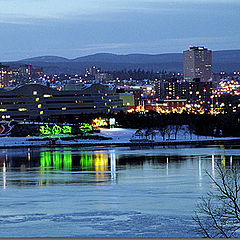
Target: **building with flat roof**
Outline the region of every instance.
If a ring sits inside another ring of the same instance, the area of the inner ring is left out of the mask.
[[[10,85],[12,81],[12,72],[8,66],[5,66],[0,63],[0,88],[2,88],[6,87]]]
[[[115,91],[115,89],[110,89],[108,86],[99,84],[94,84],[84,87],[80,90],[61,91],[38,84],[27,84],[13,89],[12,90],[0,89],[0,118],[7,120],[47,120],[66,119],[69,117],[77,119],[77,116],[82,114],[109,113],[116,113],[122,111],[126,112],[126,107],[123,106],[123,102]]]
[[[191,47],[187,50],[183,52],[184,60],[184,79],[187,81],[199,81],[204,82],[209,81],[212,77],[212,51],[206,48],[198,46],[199,47]]]
[[[156,97],[159,99],[187,99],[191,101],[198,100],[203,101],[207,101],[209,100],[211,95],[212,95],[212,82],[186,82],[188,81],[183,82],[179,81],[180,82],[166,81],[162,81],[160,82],[155,84]]]

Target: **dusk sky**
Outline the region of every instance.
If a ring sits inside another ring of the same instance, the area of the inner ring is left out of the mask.
[[[0,0],[0,36],[1,40],[0,49],[0,61],[13,60],[19,60],[23,58],[48,55],[54,55],[72,58],[102,52],[121,54],[140,53],[156,54],[174,52],[181,52],[187,49],[189,45],[202,45],[213,50],[240,49],[240,33],[239,29],[240,13],[240,0],[177,0],[173,1],[167,0]]]

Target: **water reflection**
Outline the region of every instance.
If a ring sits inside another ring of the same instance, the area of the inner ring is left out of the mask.
[[[56,170],[60,170],[71,171],[72,169],[72,156],[71,151],[62,151],[59,149],[57,149],[53,151],[44,151],[40,153],[40,165],[43,170],[49,168],[49,167],[53,167]]]
[[[224,167],[230,167],[239,162],[240,156],[238,155],[192,155],[176,155],[163,153],[157,150],[153,150],[147,154],[145,150],[137,151],[131,150],[126,152],[123,150],[82,150],[70,148],[44,148],[36,150],[31,149],[3,150],[0,153],[0,164],[2,175],[0,183],[5,190],[10,185],[20,186],[35,185],[42,186],[47,185],[70,184],[91,184],[95,185],[112,184],[117,184],[120,175],[122,177],[122,171],[134,169],[138,170],[143,169],[165,169],[164,171],[166,176],[171,175],[173,170],[192,167],[193,171],[195,168],[198,179],[198,183],[201,188],[204,175],[207,168],[214,179],[215,175],[216,162],[220,163]]]
[[[212,176],[214,180],[215,178],[215,158],[213,154],[212,156]]]

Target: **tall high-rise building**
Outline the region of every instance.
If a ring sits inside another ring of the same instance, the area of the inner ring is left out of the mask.
[[[206,48],[198,46],[199,47],[190,47],[190,49],[183,52],[184,60],[184,79],[187,81],[198,81],[205,82],[212,78],[212,51]]]
[[[5,66],[0,63],[0,88],[6,87],[10,85],[12,81],[12,72],[9,68],[8,66]]]

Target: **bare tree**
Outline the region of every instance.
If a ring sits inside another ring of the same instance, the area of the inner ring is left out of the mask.
[[[194,132],[194,127],[192,122],[191,120],[188,126],[189,134],[191,140]]]
[[[143,130],[142,129],[138,129],[133,135],[133,136],[131,137],[136,138],[134,137],[143,138],[144,134]]]
[[[162,137],[163,141],[165,141],[166,131],[167,133],[167,127],[166,126],[162,126],[158,129]]]
[[[145,135],[148,140],[149,135],[150,136],[152,141],[153,141],[156,135],[156,133],[155,129],[151,128],[149,128],[145,131]]]
[[[228,169],[224,169],[219,165],[217,165],[218,178],[216,179],[207,173],[215,187],[215,191],[210,191],[206,197],[202,197],[201,202],[197,205],[197,209],[193,218],[199,227],[199,231],[203,234],[204,237],[211,238],[229,238],[233,237],[240,236],[240,232],[236,233],[240,228],[240,198],[239,194],[240,190],[240,172],[236,167]]]
[[[174,138],[176,141],[177,137],[178,132],[182,129],[182,126],[180,125],[175,125],[174,128]]]
[[[172,139],[171,138],[172,133],[173,134],[175,130],[175,126],[174,125],[170,125],[166,128],[166,132],[168,136],[168,140]]]

